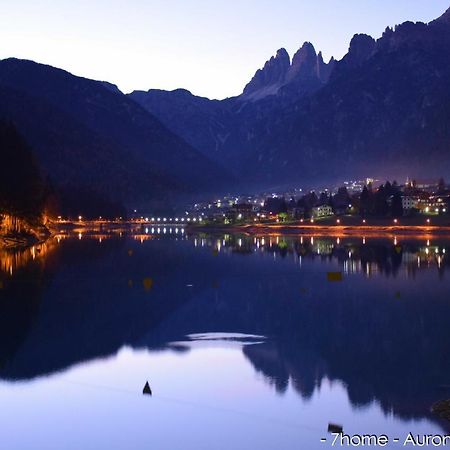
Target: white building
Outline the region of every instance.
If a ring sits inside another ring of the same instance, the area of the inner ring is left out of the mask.
[[[407,211],[413,209],[417,209],[419,205],[419,200],[417,197],[407,196],[403,196],[402,199],[402,206],[404,211]]]
[[[322,205],[314,207],[313,207],[312,211],[313,215],[314,218],[318,218],[332,216],[333,212],[331,206],[327,205]]]

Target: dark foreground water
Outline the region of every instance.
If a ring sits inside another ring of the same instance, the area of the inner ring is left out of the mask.
[[[89,233],[58,236],[43,245],[20,253],[0,252],[0,415],[1,449],[210,450],[278,450],[331,448],[331,435],[327,434],[328,422],[341,424],[348,433],[384,433],[401,441],[409,434],[443,434],[450,428],[429,411],[436,400],[450,398],[450,242],[440,239],[389,239],[285,237],[264,237],[188,235],[180,230],[162,228],[134,233]],[[153,391],[153,397],[141,395],[147,379]],[[387,448],[403,448],[401,443],[393,443]]]

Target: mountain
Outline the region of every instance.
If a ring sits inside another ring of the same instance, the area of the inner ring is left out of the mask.
[[[275,95],[284,83],[290,67],[290,57],[286,50],[283,48],[278,50],[276,56],[271,57],[265,64],[263,68],[258,70],[250,82],[245,86],[243,93],[243,98],[255,100],[270,95]]]
[[[119,199],[131,207],[143,207],[171,203],[182,195],[220,190],[231,179],[225,171],[169,130],[155,117],[112,85],[75,76],[65,71],[30,61],[14,59],[0,60],[0,117],[13,122],[33,149],[42,168],[56,185],[87,188],[102,195]]]
[[[448,125],[450,118],[450,33],[450,23],[447,12],[443,17],[429,24],[407,22],[385,32],[376,42],[367,36],[359,35],[353,38],[348,54],[337,63],[327,84],[311,96],[296,102],[283,110],[282,119],[266,133],[258,136],[253,154],[248,154],[243,170],[251,170],[259,179],[272,182],[280,178],[293,180],[336,179],[353,175],[408,176],[448,176],[450,172],[450,131]]]
[[[280,185],[306,185],[336,181],[351,177],[433,177],[450,175],[449,129],[450,109],[450,9],[439,18],[428,24],[407,22],[386,30],[378,40],[364,34],[356,34],[350,42],[348,53],[338,62],[332,57],[328,64],[308,41],[291,57],[282,48],[258,70],[239,96],[221,101],[198,97],[183,89],[168,92],[159,90],[137,91],[124,95],[112,84],[84,79],[52,67],[14,59],[0,61],[0,117],[13,121],[34,150],[41,165],[57,185],[79,185],[135,206],[182,201],[185,195],[218,192],[222,189],[268,188]]]
[[[221,148],[230,137],[230,132],[237,126],[231,105],[224,102],[195,96],[188,91],[183,89],[168,91],[152,89],[148,91],[134,91],[128,96],[138,103],[151,113],[160,119],[165,125],[191,145],[212,159],[222,162],[221,155]]]
[[[290,58],[287,52],[284,48],[280,49],[274,57],[267,61],[263,69],[258,70],[252,79],[246,86],[240,98],[241,102],[243,100],[257,101],[272,95],[283,94],[294,98],[298,98],[316,91],[328,81],[335,62],[333,57],[328,64],[324,62],[322,53],[317,54],[313,45],[309,42],[305,42],[301,48],[295,53],[290,64]]]
[[[335,64],[334,58],[328,64],[324,63],[321,53],[317,54],[312,44],[306,42],[294,56],[291,64],[290,57],[285,49],[278,50],[277,54],[268,60],[262,69],[258,70],[240,96],[219,101],[196,96],[183,89],[168,91],[152,89],[148,91],[134,91],[128,96],[160,119],[167,127],[205,155],[239,176],[242,162],[253,147],[255,137],[264,133],[267,127],[277,121],[277,117],[285,106],[316,91],[326,83]]]
[[[175,92],[133,93],[129,95],[158,117],[163,123],[205,154],[210,156],[253,185],[264,187],[281,184],[340,181],[347,177],[377,176],[382,177],[433,177],[450,175],[449,121],[450,117],[450,8],[439,18],[428,24],[408,22],[386,30],[378,40],[364,34],[356,34],[350,42],[348,53],[338,62],[333,57],[327,65],[309,42],[305,43],[291,60],[285,49],[281,49],[255,74],[240,96],[218,102],[187,95],[182,106],[177,100]],[[220,132],[211,125],[220,123]],[[197,111],[191,114],[193,104]]]

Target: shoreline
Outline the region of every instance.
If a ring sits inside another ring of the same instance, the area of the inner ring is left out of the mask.
[[[34,227],[30,225],[28,230],[24,232],[18,232],[0,233],[0,249],[12,250],[19,249],[25,249],[45,242],[54,234],[54,230],[53,230],[42,223]]]
[[[251,235],[266,234],[306,235],[336,236],[367,236],[378,237],[401,236],[424,236],[446,236],[450,237],[450,226],[435,226],[399,225],[395,226],[387,225],[360,226],[346,225],[299,225],[295,224],[289,225],[272,224],[256,225],[251,224],[247,225],[219,226],[189,226],[188,229],[192,231],[207,232],[228,232],[243,233]]]
[[[131,230],[136,228],[157,227],[184,227],[188,232],[209,233],[238,233],[250,235],[293,235],[338,237],[349,236],[384,237],[396,236],[415,237],[441,236],[450,238],[450,225],[402,225],[380,224],[375,225],[331,224],[253,224],[231,225],[207,225],[171,223],[163,223],[159,224],[153,223],[127,221],[119,222],[110,222],[86,221],[82,223],[68,222],[61,224],[54,223],[49,228],[51,234],[57,234],[59,230],[91,229],[102,230],[112,230],[116,229]]]

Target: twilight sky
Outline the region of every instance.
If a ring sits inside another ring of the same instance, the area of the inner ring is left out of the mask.
[[[239,94],[255,72],[279,47],[285,47],[291,55],[307,40],[313,43],[317,51],[322,50],[326,59],[332,56],[342,58],[354,33],[363,32],[379,37],[387,25],[393,25],[408,20],[428,22],[443,13],[450,5],[450,0],[126,0],[0,0],[0,59],[12,56],[29,59],[63,68],[77,75],[114,82],[125,92],[137,89],[159,88],[164,89],[186,88],[197,95],[220,98]]]

